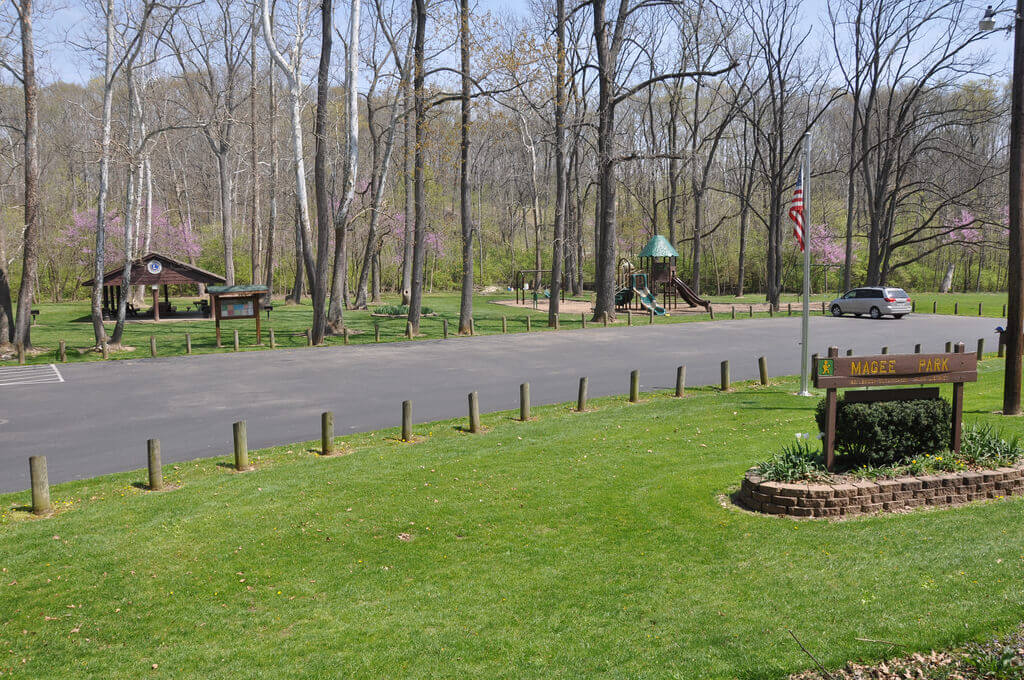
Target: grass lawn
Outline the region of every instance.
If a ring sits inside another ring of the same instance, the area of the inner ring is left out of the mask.
[[[978,317],[979,303],[983,304],[981,317],[1004,318],[1002,307],[1007,303],[1007,293],[951,293],[947,294],[910,291],[909,295],[916,304],[917,313],[932,313],[933,303],[937,314],[955,314]],[[764,302],[764,294],[752,293],[739,298],[727,295],[721,296],[710,296],[710,300],[720,303],[753,304]],[[839,291],[827,294],[812,294],[812,311],[820,311],[820,302],[830,302],[840,296]],[[802,302],[802,295],[787,293],[781,296],[780,301],[783,306],[791,302],[795,307]]]
[[[658,393],[633,406],[620,397],[592,401],[593,411],[576,415],[566,404],[534,409],[535,421],[520,424],[509,412],[484,415],[485,434],[469,435],[458,421],[419,425],[417,444],[398,443],[392,430],[342,438],[349,455],[318,459],[315,444],[301,444],[253,453],[257,471],[234,474],[221,458],[166,467],[165,474],[180,489],[154,494],[140,489],[141,471],[62,485],[53,489],[60,513],[42,521],[27,516],[28,493],[0,495],[0,675],[17,678],[328,678],[526,678],[777,678],[812,665],[786,632],[789,627],[828,668],[855,658],[876,659],[892,655],[890,647],[856,638],[897,641],[901,654],[985,639],[1019,625],[1024,611],[1024,498],[999,499],[958,508],[835,522],[790,520],[753,515],[721,504],[718,496],[736,488],[744,470],[813,426],[813,400],[792,396],[797,384],[789,378],[766,388],[746,384],[730,394],[694,389],[682,400]],[[982,363],[982,381],[966,387],[967,419],[1004,423],[1021,433],[1022,423],[998,418],[1002,364],[994,359]]]
[[[134,350],[111,353],[113,359],[149,357],[150,353],[150,335],[156,336],[158,356],[184,355],[186,346],[185,333],[191,333],[193,353],[233,352],[233,330],[239,329],[241,350],[269,350],[268,329],[274,329],[278,347],[298,347],[306,344],[305,331],[312,324],[312,306],[307,298],[301,305],[288,305],[277,299],[270,317],[262,316],[263,346],[256,346],[255,323],[253,319],[222,321],[222,348],[216,348],[215,327],[213,320],[151,321],[126,323],[124,343]],[[32,328],[32,343],[43,352],[27,358],[28,363],[50,363],[55,361],[59,340],[65,339],[68,349],[68,361],[101,360],[101,355],[94,351],[78,352],[92,346],[94,341],[87,300],[73,303],[35,305],[40,310],[39,323]],[[526,317],[530,317],[532,331],[547,331],[547,312],[492,304],[493,300],[508,300],[513,298],[512,293],[476,297],[474,301],[474,324],[476,334],[502,334],[502,316],[506,317],[508,333],[526,332]],[[350,342],[354,344],[375,342],[374,324],[379,324],[382,343],[405,340],[405,318],[372,317],[372,304],[370,311],[345,311],[345,324],[353,330]],[[442,338],[444,318],[449,321],[449,334],[457,334],[460,302],[457,292],[425,295],[423,303],[436,315],[423,317],[420,325],[421,339]],[[655,323],[676,323],[709,319],[708,315],[701,313],[655,317]],[[560,324],[566,328],[580,328],[580,314],[560,314]],[[326,338],[327,345],[343,345],[343,336]],[[648,323],[647,315],[635,312],[634,323]],[[192,299],[171,299],[176,306],[187,306]],[[386,297],[381,304],[398,304],[398,297]],[[0,362],[0,366],[16,364],[16,359]],[[599,328],[600,324],[591,323],[588,316],[588,328]],[[108,333],[113,331],[114,323],[107,322]],[[620,315],[620,324],[625,322],[625,315]]]

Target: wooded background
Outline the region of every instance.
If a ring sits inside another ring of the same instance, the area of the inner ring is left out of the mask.
[[[38,77],[36,32],[59,10],[16,0],[2,8],[0,115],[0,341],[29,342],[30,303],[88,297],[80,283],[153,250],[223,274],[230,283],[264,283],[293,300],[312,295],[315,337],[344,329],[344,309],[361,308],[390,290],[401,293],[416,331],[423,292],[462,289],[462,330],[467,332],[475,288],[511,285],[515,268],[553,269],[553,301],[562,272],[570,295],[596,290],[595,318],[613,309],[617,259],[634,257],[652,234],[663,234],[680,250],[679,274],[703,295],[762,293],[771,304],[800,285],[800,256],[787,215],[806,132],[812,132],[811,230],[814,262],[833,266],[829,286],[893,284],[912,289],[998,290],[1005,287],[1006,191],[1009,90],[1000,40],[977,30],[982,6],[960,0],[827,0],[827,16],[815,16],[797,0],[671,1],[537,0],[520,14],[496,14],[461,0],[355,0],[333,7],[331,0],[201,0],[83,0],[91,18],[70,31],[71,52],[95,75],[83,85]],[[92,299],[96,343],[120,340],[124,308],[111,338],[101,322],[98,291]],[[822,290],[824,269],[818,268],[814,288]]]

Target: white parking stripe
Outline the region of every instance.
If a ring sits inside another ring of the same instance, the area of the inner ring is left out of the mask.
[[[52,383],[61,383],[65,382],[62,375],[54,364],[20,367],[10,367],[0,370],[0,386]]]

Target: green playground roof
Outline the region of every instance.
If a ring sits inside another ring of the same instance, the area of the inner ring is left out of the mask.
[[[660,235],[654,235],[648,242],[638,257],[671,257],[676,258],[680,255],[665,237]]]
[[[207,291],[211,293],[218,294],[247,293],[251,293],[268,292],[268,287],[264,285],[236,285],[232,286],[220,285],[211,285],[207,287]]]

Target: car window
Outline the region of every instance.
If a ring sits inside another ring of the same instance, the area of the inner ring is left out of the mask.
[[[872,298],[884,298],[883,291],[879,290],[871,290],[867,292],[870,294],[868,296]]]
[[[891,288],[886,291],[888,297],[897,298],[904,298],[909,297],[907,293],[903,289],[897,288]]]

